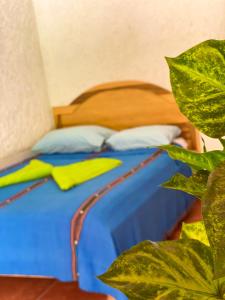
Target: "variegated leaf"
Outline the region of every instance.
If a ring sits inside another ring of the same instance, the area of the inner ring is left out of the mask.
[[[175,58],[166,58],[170,69],[170,76],[173,93],[180,108],[180,109],[195,126],[208,136],[216,138],[221,137],[225,135],[225,40],[208,40],[188,50]]]
[[[205,226],[203,221],[197,221],[199,222],[189,223],[183,223],[182,225],[181,238],[184,239],[194,239],[198,240],[207,246],[209,246],[209,243],[206,231]]]
[[[114,262],[107,272],[99,277],[105,283],[123,292],[131,300],[145,300],[150,299],[165,300],[167,299],[172,300],[176,299],[191,300],[222,299],[218,294],[217,287],[213,282],[212,263],[212,255],[209,247],[196,240],[188,240],[171,241],[167,241],[156,243],[145,241],[125,252]]]
[[[196,196],[198,199],[202,199],[204,194],[206,191],[207,182],[209,173],[208,171],[200,170],[201,171],[197,171],[193,176],[187,177],[182,174],[178,173],[173,176],[170,180],[162,184],[163,187],[178,190],[180,190],[192,195]]]
[[[206,229],[209,241],[212,248],[213,255],[214,259],[214,266],[215,278],[225,277],[225,161],[220,166],[215,169],[210,175],[208,181],[208,185],[206,194],[204,198],[202,210],[203,215]]]
[[[220,141],[224,149],[225,152],[225,139],[221,138],[220,137]]]
[[[216,150],[203,153],[199,153],[182,148],[178,146],[172,145],[165,145],[157,147],[163,150],[167,151],[170,157],[176,160],[179,160],[190,165],[193,169],[200,170],[206,170],[211,171],[215,169],[221,162],[225,160],[225,151]]]

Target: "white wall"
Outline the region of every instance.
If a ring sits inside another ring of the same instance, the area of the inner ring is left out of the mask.
[[[100,83],[114,80],[137,79],[155,83],[169,88],[168,69],[163,56],[175,56],[199,42],[210,38],[225,39],[225,0],[98,0],[33,0],[35,7],[48,85],[49,94],[52,105],[67,104],[86,89]]]
[[[211,38],[225,39],[225,0],[109,0],[33,0],[35,8],[46,77],[47,77],[47,90],[32,4],[30,0],[0,0],[0,63],[1,67],[0,80],[0,158],[30,147],[41,135],[52,127],[52,120],[48,97],[48,92],[52,105],[58,105],[68,103],[87,88],[100,83],[115,80],[136,79],[149,81],[169,88],[168,70],[163,56],[174,56],[203,40]],[[216,145],[211,141],[207,144],[212,148]]]
[[[52,127],[52,115],[47,93],[47,88],[43,70],[43,65],[41,57],[38,37],[33,9],[31,0],[1,0],[0,3],[0,90],[0,159],[28,148],[45,132]]]

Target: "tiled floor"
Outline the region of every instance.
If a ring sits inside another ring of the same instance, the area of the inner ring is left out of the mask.
[[[102,295],[92,294],[87,293],[83,292],[78,288],[76,283],[62,283],[55,280],[46,279],[24,278],[8,278],[2,277],[0,280],[0,300],[113,300],[113,298]]]

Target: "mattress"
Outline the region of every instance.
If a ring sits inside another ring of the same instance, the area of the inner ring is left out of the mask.
[[[62,154],[40,155],[39,159],[57,165],[64,165],[95,157],[111,157],[119,159],[123,162],[121,166],[70,190],[65,192],[60,190],[54,181],[50,178],[14,185],[0,189],[0,275],[11,275],[53,277],[63,281],[78,281],[81,288],[87,291],[113,295],[117,300],[127,299],[122,293],[107,286],[98,280],[96,276],[104,273],[120,253],[141,241],[148,239],[155,241],[162,240],[195,200],[191,196],[179,191],[162,188],[160,184],[169,179],[173,174],[180,172],[186,175],[192,174],[190,168],[181,162],[170,159],[166,152],[155,149],[141,149],[129,151],[106,151],[96,154],[79,153],[75,154]],[[24,166],[27,161],[10,169],[0,172],[0,177]]]

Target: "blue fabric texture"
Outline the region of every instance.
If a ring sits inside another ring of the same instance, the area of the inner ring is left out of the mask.
[[[79,243],[76,248],[78,264],[79,286],[84,290],[113,295],[117,300],[127,299],[123,294],[99,281],[95,276],[103,274],[120,253],[143,240],[149,239],[155,241],[161,240],[193,202],[193,197],[182,192],[165,189],[159,186],[178,171],[186,175],[190,175],[190,169],[185,165],[169,158],[166,153],[162,153],[159,157],[115,187],[101,198],[90,210],[84,222]],[[10,275],[18,274],[25,275],[33,275],[55,277],[62,281],[72,281],[71,252],[71,220],[80,206],[87,198],[143,161],[156,151],[154,148],[149,150],[113,151],[103,152],[97,157],[112,157],[120,160],[124,163],[119,167],[101,176],[95,178],[66,192],[62,192],[51,179],[5,206],[0,208],[0,273]],[[80,161],[88,157],[84,152],[75,154],[40,155],[38,159],[57,165],[64,165]],[[28,182],[0,189],[0,205],[7,199],[25,188],[38,181]],[[7,174],[21,167],[0,173],[0,177]]]

